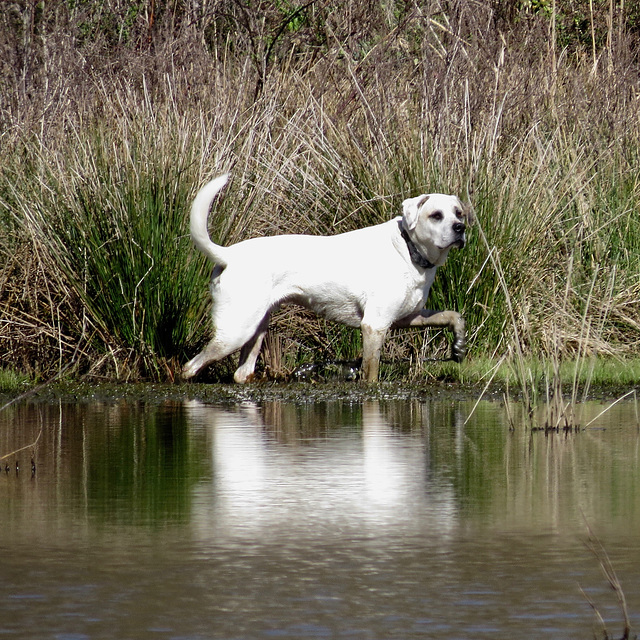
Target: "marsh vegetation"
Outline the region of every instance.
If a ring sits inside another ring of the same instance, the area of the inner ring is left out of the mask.
[[[442,375],[471,376],[481,362],[490,363],[476,378],[486,380],[497,362],[523,386],[544,379],[545,361],[560,370],[570,361],[584,368],[615,361],[614,370],[634,371],[640,354],[640,177],[640,64],[637,47],[640,13],[635,3],[613,2],[428,0],[424,2],[270,2],[231,0],[184,2],[13,2],[0,17],[0,368],[43,379],[59,373],[123,380],[140,379],[169,380],[209,336],[206,292],[210,266],[190,248],[187,221],[190,200],[204,180],[228,170],[234,179],[212,217],[213,234],[221,244],[271,233],[335,233],[386,220],[397,214],[402,199],[421,192],[444,191],[472,199],[480,225],[465,250],[451,256],[432,289],[430,307],[455,309],[467,316],[471,367]],[[263,368],[277,377],[313,360],[353,360],[360,353],[358,334],[289,307],[276,316],[264,353]],[[425,377],[425,359],[444,356],[448,337],[439,333],[397,332],[385,347],[383,376]],[[223,380],[232,369],[222,362],[209,375]]]

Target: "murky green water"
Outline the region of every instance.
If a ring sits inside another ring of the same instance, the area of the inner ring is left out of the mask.
[[[640,626],[640,442],[633,404],[618,404],[584,432],[568,436],[508,431],[503,408],[483,402],[465,425],[474,402],[448,400],[443,402],[335,402],[304,405],[276,402],[227,409],[195,402],[152,404],[130,402],[19,404],[0,413],[0,456],[28,446],[5,460],[0,478],[0,637],[77,640],[87,638],[147,639],[355,638],[359,639],[464,638],[593,638],[593,617],[581,588],[602,612],[612,636],[621,636],[622,624],[617,602],[592,554],[585,547],[587,521],[606,548],[624,588],[635,632]],[[583,425],[604,408],[595,403],[584,410]]]

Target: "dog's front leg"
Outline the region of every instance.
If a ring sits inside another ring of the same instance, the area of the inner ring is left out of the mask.
[[[440,327],[450,328],[454,335],[454,340],[451,357],[454,361],[459,363],[463,361],[466,354],[466,337],[465,320],[460,314],[454,311],[434,311],[425,309],[418,312],[410,314],[398,321],[392,326],[395,328],[401,328],[421,326]]]
[[[369,324],[363,322],[361,326],[363,345],[363,360],[362,367],[364,379],[368,382],[375,382],[378,380],[380,356],[382,346],[388,329],[386,328],[376,328]]]

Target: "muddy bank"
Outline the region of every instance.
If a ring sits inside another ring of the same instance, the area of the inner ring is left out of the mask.
[[[356,382],[302,383],[260,383],[243,385],[231,384],[205,384],[193,383],[179,384],[127,383],[63,383],[45,384],[20,394],[0,394],[0,407],[22,396],[32,402],[117,402],[121,400],[157,403],[195,399],[211,404],[230,405],[276,401],[305,404],[309,403],[339,401],[360,402],[371,400],[447,400],[456,401],[482,398],[491,401],[503,401],[506,389],[500,384],[493,385],[486,389],[482,385],[437,382],[421,383],[381,383],[373,385]],[[588,398],[594,400],[612,401],[629,392],[630,386],[613,385],[590,389]],[[509,392],[511,400],[518,401],[518,394],[511,388]]]
[[[134,383],[130,384],[108,383],[93,384],[87,383],[53,383],[30,391],[25,394],[30,401],[103,402],[124,400],[156,403],[194,399],[213,404],[228,405],[274,401],[298,403],[331,402],[336,400],[358,402],[370,400],[404,400],[449,399],[454,400],[476,398],[482,393],[482,388],[457,384],[413,384],[385,383],[370,385],[355,382],[339,383],[262,383],[242,385],[232,384],[156,384]],[[503,396],[495,389],[485,394],[488,399],[497,399]],[[14,399],[18,394],[0,396],[0,405]]]

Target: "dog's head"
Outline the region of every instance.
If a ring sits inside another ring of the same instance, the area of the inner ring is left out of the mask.
[[[469,204],[463,203],[455,196],[440,194],[424,194],[418,197],[406,199],[403,203],[403,226],[409,234],[412,240],[430,261],[437,265],[443,263],[449,250],[453,247],[462,248],[466,242],[465,230],[472,225],[475,219],[472,208]]]

